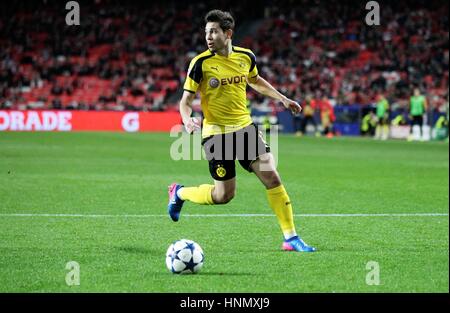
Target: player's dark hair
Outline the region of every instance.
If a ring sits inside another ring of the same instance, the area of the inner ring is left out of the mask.
[[[229,12],[218,10],[211,10],[206,14],[205,19],[205,23],[211,22],[215,22],[219,23],[220,27],[223,31],[230,30],[234,30],[235,24],[234,18],[232,16]]]

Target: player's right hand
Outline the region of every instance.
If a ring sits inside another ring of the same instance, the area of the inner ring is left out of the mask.
[[[189,118],[189,119],[183,122],[186,130],[189,134],[201,128],[201,124],[199,120],[197,118],[193,117],[194,118]]]
[[[301,105],[297,102],[285,97],[281,100],[286,109],[290,109],[293,114],[299,114],[302,110],[302,109]]]

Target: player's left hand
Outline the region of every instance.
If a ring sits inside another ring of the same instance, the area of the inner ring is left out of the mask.
[[[282,101],[282,102],[286,109],[290,109],[293,114],[297,114],[301,112],[302,110],[302,108],[299,103],[288,98],[284,98]]]

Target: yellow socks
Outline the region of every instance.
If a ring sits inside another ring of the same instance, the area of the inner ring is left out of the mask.
[[[182,187],[178,192],[178,196],[183,200],[188,200],[195,203],[200,204],[214,204],[212,197],[212,190],[214,187],[214,185],[203,184],[197,187]]]
[[[267,190],[268,203],[276,215],[285,239],[288,239],[296,235],[295,226],[294,226],[292,206],[288,195],[283,185]],[[199,204],[214,204],[212,197],[212,192],[214,185],[203,184],[197,187],[182,187],[178,192],[178,196],[183,200],[187,200]]]
[[[272,209],[276,215],[285,239],[288,239],[296,235],[296,233],[293,218],[293,212],[291,203],[288,195],[283,185],[267,190],[267,194],[269,203]]]

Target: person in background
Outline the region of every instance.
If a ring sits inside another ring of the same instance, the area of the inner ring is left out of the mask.
[[[327,97],[323,96],[321,101],[320,104],[320,113],[322,126],[323,128],[322,135],[329,137],[327,138],[332,138],[333,136],[333,122],[335,121],[335,117],[333,108],[330,103]]]
[[[367,114],[363,116],[361,123],[361,135],[373,137],[375,134],[375,129],[377,125],[377,120],[376,115],[373,110],[370,110]]]
[[[312,97],[308,95],[305,100],[303,104],[303,118],[300,132],[300,136],[306,133],[306,128],[308,124],[308,123],[312,123],[314,127],[314,131],[316,135],[317,136],[321,134],[318,132],[317,124],[314,117],[316,104]]]
[[[377,124],[375,132],[375,139],[379,139],[384,140],[388,139],[389,133],[389,103],[382,93],[380,93],[377,98],[376,108]]]
[[[413,129],[415,125],[418,125],[420,129],[420,138],[423,139],[423,128],[424,116],[426,112],[428,107],[426,97],[422,95],[419,88],[414,88],[413,96],[411,96],[410,101],[410,117],[411,123],[410,136],[408,137],[408,141],[413,140]]]

